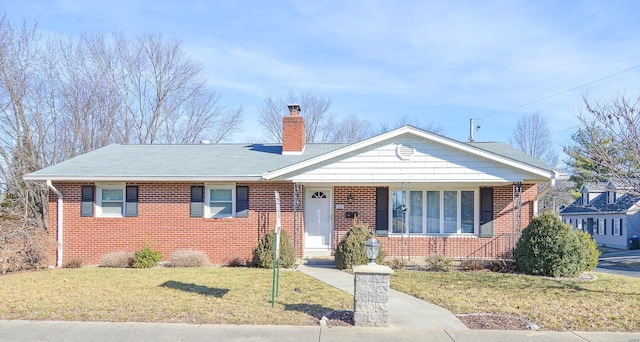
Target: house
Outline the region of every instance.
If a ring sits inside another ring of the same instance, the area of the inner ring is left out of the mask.
[[[574,228],[588,232],[593,236],[597,244],[601,246],[623,249],[631,248],[630,239],[640,236],[640,197],[628,193],[628,189],[611,182],[605,183],[585,183],[580,189],[581,197],[560,212],[563,222],[572,225]]]
[[[305,144],[304,119],[298,115],[299,105],[290,105],[291,114],[283,118],[283,144],[110,145],[26,175],[25,180],[47,182],[49,189],[48,223],[58,243],[56,253],[58,267],[66,260],[78,258],[89,264],[99,262],[102,255],[115,251],[133,251],[148,243],[167,256],[179,249],[193,249],[206,252],[214,264],[249,259],[261,236],[274,228],[276,216],[275,191],[280,195],[282,228],[291,236],[298,256],[329,255],[355,221],[368,225],[378,236],[385,252],[391,256],[422,257],[437,253],[455,257],[494,257],[510,251],[519,235],[536,211],[537,184],[567,178],[564,174],[502,143],[464,143],[408,125],[354,144]]]

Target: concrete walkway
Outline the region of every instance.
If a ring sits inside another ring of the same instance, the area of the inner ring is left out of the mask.
[[[379,328],[302,326],[261,326],[239,325],[205,325],[170,323],[138,323],[33,321],[8,321],[0,320],[0,342],[43,341],[52,342],[91,341],[95,342],[148,341],[160,342],[165,341],[247,341],[251,342],[274,341],[292,342],[357,341],[375,342],[380,341],[424,341],[447,342],[477,341],[486,342],[538,341],[615,342],[640,342],[640,333],[614,333],[530,331],[497,331],[444,329],[432,330],[399,328],[395,327]]]
[[[443,308],[395,290],[390,290],[389,305],[389,327],[412,329],[456,329],[464,330],[469,329],[449,311]],[[354,289],[354,276],[350,274],[336,269],[332,260],[328,259],[326,260],[310,260],[304,265],[298,265],[297,270],[332,286],[349,293],[353,295]]]

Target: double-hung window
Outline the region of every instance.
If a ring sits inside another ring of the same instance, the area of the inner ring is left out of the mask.
[[[622,219],[612,219],[613,227],[613,235],[622,235],[621,232],[621,225]]]
[[[228,184],[206,184],[206,213],[207,217],[219,218],[234,217],[236,212],[235,205],[235,189],[236,187],[234,183]]]
[[[418,234],[473,234],[476,230],[476,219],[478,212],[475,190],[412,190],[408,192],[401,190],[392,190],[391,215],[392,232],[397,234],[401,233]]]
[[[128,186],[123,182],[112,182],[110,183],[96,183],[97,192],[96,201],[96,217],[113,217],[138,216],[138,185]],[[83,186],[82,191],[82,203],[81,216],[92,216],[93,202],[92,195],[93,191],[93,187],[89,186]]]
[[[97,184],[97,216],[106,217],[120,217],[124,216],[125,204],[125,183],[119,184],[113,183],[109,184],[105,183],[106,184]]]

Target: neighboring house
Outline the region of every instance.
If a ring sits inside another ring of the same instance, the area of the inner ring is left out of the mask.
[[[612,181],[608,183],[594,183],[584,184],[580,189],[581,197],[560,212],[563,222],[571,225],[575,228],[588,232],[593,236],[598,245],[615,248],[626,249],[630,247],[629,240],[640,235],[640,197],[628,193],[626,188],[616,186]]]
[[[299,106],[291,105],[291,115],[283,118],[283,144],[115,145],[111,145],[26,175],[25,180],[47,181],[50,189],[48,217],[50,230],[58,241],[57,265],[78,257],[88,264],[97,263],[104,254],[115,251],[133,251],[148,243],[168,257],[175,250],[190,249],[205,251],[214,264],[249,259],[261,236],[274,229],[276,219],[275,190],[280,194],[282,227],[292,237],[298,257],[330,254],[355,221],[366,224],[377,233],[387,255],[421,257],[437,253],[455,257],[493,257],[509,251],[534,214],[538,184],[568,178],[564,174],[502,143],[464,143],[408,126],[353,144],[305,144],[304,121],[298,114]]]

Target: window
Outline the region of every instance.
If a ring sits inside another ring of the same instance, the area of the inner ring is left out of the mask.
[[[108,187],[98,187],[97,192],[97,216],[106,217],[122,217],[124,213],[124,203],[125,187],[106,186]]]
[[[604,222],[606,222],[602,219],[601,219],[594,220],[594,223],[597,222],[597,231],[599,235],[604,235]]]
[[[406,211],[406,201],[404,191],[393,190],[392,193],[392,233],[405,233],[405,219],[404,214]]]
[[[579,219],[576,219],[575,221],[576,223],[576,227],[574,227],[578,230],[583,230],[583,220]]]
[[[138,216],[138,186],[125,186],[125,183],[96,183],[97,190],[96,203],[97,208],[96,213],[98,217],[113,217],[134,216]],[[88,196],[88,188],[87,190],[87,200]],[[83,193],[85,189],[83,186]]]
[[[616,236],[622,235],[621,228],[622,223],[622,219],[612,219],[613,233],[613,235],[618,235]]]
[[[595,219],[593,219],[592,228],[593,234],[600,234],[599,231],[599,220]]]
[[[235,184],[209,184],[206,188],[206,216],[211,217],[218,218],[233,217],[235,212]]]
[[[582,193],[582,205],[588,205],[589,203],[589,194],[587,193]]]
[[[476,205],[476,190],[453,190],[435,191],[411,190],[407,198],[405,191],[399,190],[392,190],[391,221],[393,233],[426,234],[475,234],[476,218],[478,217]]]
[[[608,204],[612,204],[615,203],[616,199],[616,192],[614,191],[607,191],[607,202]]]

